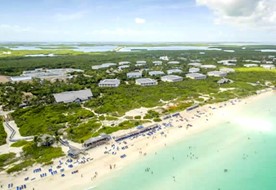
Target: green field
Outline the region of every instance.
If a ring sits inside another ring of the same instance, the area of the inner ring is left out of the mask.
[[[0,115],[0,145],[6,144],[6,141],[7,135],[4,129],[3,123],[3,119]]]

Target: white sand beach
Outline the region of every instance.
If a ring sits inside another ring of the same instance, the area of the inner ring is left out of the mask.
[[[14,187],[25,184],[28,189],[57,189],[61,190],[76,189],[87,189],[96,185],[111,175],[115,175],[123,168],[130,164],[135,164],[136,161],[148,154],[153,153],[165,147],[182,140],[188,136],[195,135],[214,126],[222,119],[227,119],[232,120],[235,114],[237,114],[242,107],[260,98],[264,98],[270,95],[276,91],[271,91],[241,99],[229,100],[229,101],[211,105],[202,106],[188,112],[184,111],[179,112],[180,116],[173,117],[164,120],[158,123],[162,129],[151,135],[140,136],[136,138],[128,139],[120,143],[118,143],[113,140],[108,144],[87,151],[87,155],[80,155],[80,159],[67,162],[70,158],[66,157],[56,160],[52,166],[42,166],[36,165],[26,171],[11,175],[1,172],[0,177],[2,186],[0,189],[7,189],[8,185],[12,183]],[[115,132],[112,136],[118,136],[134,129]],[[121,158],[122,154],[126,157]],[[37,172],[33,171],[38,168]]]

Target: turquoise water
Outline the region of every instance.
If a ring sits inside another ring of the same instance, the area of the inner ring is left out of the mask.
[[[100,190],[164,190],[170,189],[175,190],[252,190],[271,190],[276,189],[276,94],[272,96],[264,98],[244,107],[239,113],[235,113],[235,119],[230,120],[226,117],[219,121],[218,125],[199,134],[194,135],[184,139],[180,142],[167,147],[159,151],[155,154],[149,155],[136,163],[111,176],[95,189]]]

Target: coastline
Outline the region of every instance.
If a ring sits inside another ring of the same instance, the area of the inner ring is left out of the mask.
[[[237,113],[245,105],[258,99],[275,94],[275,91],[269,91],[260,94],[244,98],[244,99],[233,101],[234,103],[228,101],[209,105],[205,105],[189,112],[185,111],[179,112],[182,118],[179,117],[173,118],[159,122],[159,124],[170,123],[174,127],[168,127],[162,129],[163,135],[158,132],[151,136],[139,137],[132,140],[126,140],[128,147],[128,149],[118,151],[116,155],[104,154],[106,150],[105,147],[110,147],[110,145],[105,145],[89,150],[87,157],[93,158],[93,160],[77,166],[72,169],[67,169],[64,173],[66,177],[61,177],[60,174],[25,182],[24,177],[28,176],[31,178],[34,174],[31,170],[40,166],[35,166],[17,175],[17,177],[1,173],[1,182],[5,184],[12,182],[16,185],[24,183],[28,185],[28,189],[43,189],[47,188],[70,189],[87,189],[98,185],[114,175],[127,166],[136,162],[146,156],[162,149],[163,148],[184,140],[188,136],[196,135],[214,126],[220,121],[225,120],[225,118],[231,118],[233,113]],[[112,136],[121,134],[132,130],[127,130],[123,131],[120,131],[112,135]],[[71,174],[71,171],[79,170],[77,174]],[[121,154],[126,154],[126,158],[120,158]],[[47,170],[51,166],[43,166],[43,168]],[[58,160],[56,160],[54,166],[58,166]],[[193,125],[187,129],[187,124]],[[62,158],[61,160],[65,161],[68,158]],[[110,165],[113,166],[110,170]]]

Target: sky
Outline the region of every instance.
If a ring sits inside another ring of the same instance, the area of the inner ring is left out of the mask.
[[[276,42],[276,0],[0,0],[0,41],[63,42],[175,42]]]

